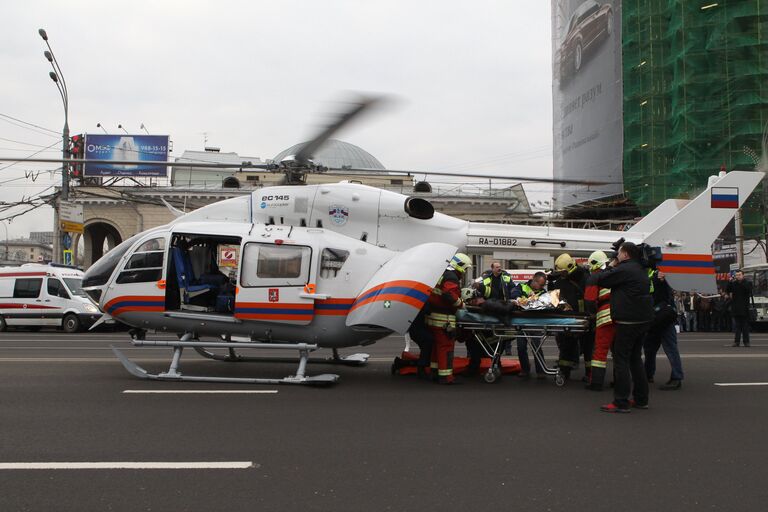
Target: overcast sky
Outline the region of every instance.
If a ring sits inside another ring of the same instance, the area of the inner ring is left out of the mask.
[[[552,177],[550,1],[544,0],[408,1],[298,0],[229,2],[169,1],[29,1],[4,3],[0,29],[0,112],[59,132],[63,124],[63,111],[37,29],[45,27],[70,89],[70,131],[100,133],[97,122],[116,134],[119,122],[135,134],[143,122],[152,134],[170,134],[177,157],[186,149],[202,149],[206,131],[209,145],[251,156],[267,158],[310,136],[348,90],[387,94],[397,99],[390,108],[367,117],[336,136],[368,150],[388,168],[487,172]],[[56,135],[20,128],[0,118],[0,156],[22,156],[56,141]],[[8,225],[11,237],[53,228],[50,209],[20,217]],[[0,201],[15,201],[38,192],[51,183],[45,173],[34,183],[24,180],[0,185]],[[22,163],[0,171],[0,182],[23,175],[25,170],[48,168]],[[547,185],[526,186],[533,198],[549,197]],[[39,154],[55,157],[54,151]]]

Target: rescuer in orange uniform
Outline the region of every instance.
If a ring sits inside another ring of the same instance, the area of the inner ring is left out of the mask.
[[[608,353],[612,346],[615,334],[615,327],[612,322],[610,314],[610,289],[600,287],[596,285],[588,285],[585,290],[584,299],[596,309],[594,349],[591,361],[591,376],[586,388],[592,390],[599,391],[603,389],[607,365],[607,359]],[[604,269],[608,261],[607,255],[602,251],[594,251],[589,258],[589,267],[591,273],[599,272]]]
[[[471,260],[466,254],[458,253],[452,257],[449,265],[432,291],[429,298],[429,312],[426,318],[426,323],[431,332],[433,337],[432,358],[430,367],[433,378],[437,377],[437,381],[442,384],[450,384],[454,382],[453,367],[453,358],[456,335],[456,311],[463,306],[461,295],[461,280],[467,269],[471,267]]]

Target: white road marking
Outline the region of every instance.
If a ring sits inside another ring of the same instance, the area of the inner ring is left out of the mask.
[[[94,350],[109,351],[113,350],[109,347],[93,347],[71,346],[61,347],[63,346],[4,346],[0,345],[0,350],[27,350],[31,351],[40,350],[85,350],[92,351]],[[129,351],[132,350],[147,350],[147,347],[121,347],[121,350]]]
[[[715,383],[716,386],[724,387],[741,386],[768,386],[768,382],[747,382],[745,383]]]
[[[114,357],[107,358],[85,357],[80,358],[70,357],[58,357],[54,358],[38,357],[31,357],[27,358],[21,357],[15,358],[0,358],[0,363],[50,363],[54,362],[59,363],[109,363],[120,362]],[[139,363],[168,363],[169,358],[156,358],[152,359],[144,358],[132,358],[133,361]],[[196,363],[207,362],[204,360],[195,360]]]
[[[56,470],[60,469],[69,470],[96,469],[248,469],[255,465],[250,461],[223,461],[221,462],[18,462],[0,463],[0,470]]]
[[[279,390],[146,390],[128,389],[123,391],[124,394],[277,394]]]

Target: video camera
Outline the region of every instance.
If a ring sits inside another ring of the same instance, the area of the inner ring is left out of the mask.
[[[661,247],[656,247],[643,243],[637,245],[640,255],[639,261],[642,266],[646,268],[649,268],[655,271],[658,265],[663,259]],[[624,237],[622,237],[613,243],[611,247],[613,251],[613,258],[617,257],[620,246],[626,241]]]

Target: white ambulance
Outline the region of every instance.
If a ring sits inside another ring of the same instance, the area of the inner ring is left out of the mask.
[[[0,267],[0,331],[4,331],[9,327],[20,327],[37,330],[43,327],[56,327],[70,333],[89,327],[101,317],[100,311],[81,288],[83,272],[72,267],[53,264],[26,264],[18,267]]]

